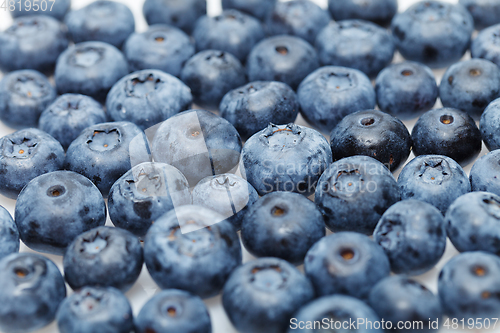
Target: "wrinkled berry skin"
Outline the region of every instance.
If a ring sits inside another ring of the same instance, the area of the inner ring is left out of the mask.
[[[500,151],[495,150],[488,153],[477,160],[475,162],[471,169],[470,173],[470,177],[471,187],[472,191],[477,191],[490,192],[500,196]]]
[[[314,298],[314,291],[310,281],[298,270],[286,261],[276,258],[262,258],[248,262],[235,270],[231,275],[224,287],[222,298],[222,303],[228,317],[239,332],[246,333],[266,333],[285,332],[290,323],[290,319],[297,310]]]
[[[206,0],[145,0],[143,7],[143,13],[146,20],[149,25],[160,24],[165,24],[174,26],[181,29],[187,33],[191,33],[198,18],[207,14],[207,5]]]
[[[477,37],[473,40],[470,48],[472,58],[482,58],[490,61],[496,64],[496,65],[500,65],[500,23],[482,30],[478,33]]]
[[[360,110],[373,109],[376,103],[376,97],[374,89],[368,77],[363,73],[357,70],[344,67],[327,66],[318,69],[306,77],[299,86],[297,93],[301,107],[301,114],[308,123],[323,132],[328,133],[347,115]]]
[[[26,184],[36,177],[46,173],[59,170],[63,168],[64,158],[64,151],[60,143],[48,134],[37,129],[31,128],[17,131],[0,139],[0,193],[5,196],[15,200]]]
[[[309,250],[305,258],[304,265],[305,274],[311,281],[318,296],[323,296],[333,294],[341,294],[363,299],[367,298],[371,289],[376,283],[390,274],[390,266],[388,258],[382,249],[367,236],[352,232],[340,232],[322,238]]]
[[[407,159],[410,153],[412,143],[410,135],[405,125],[398,119],[386,113],[375,110],[368,110],[357,112],[346,116],[340,122],[332,131],[330,135],[330,143],[334,161],[347,157],[357,155],[364,155],[372,157],[384,164],[392,171],[397,170]]]
[[[402,170],[398,178],[398,186],[399,186],[402,200],[413,199],[423,201],[433,205],[444,215],[452,202],[460,196],[471,191],[470,183],[466,174],[460,165],[451,158],[441,155],[421,155],[409,162]]]
[[[416,3],[403,12],[395,15],[391,24],[391,28],[396,46],[405,59],[423,63],[433,68],[445,67],[459,60],[469,47],[474,25],[473,19],[469,12],[461,5],[438,1],[421,1]]]
[[[467,165],[477,157],[481,150],[482,141],[480,132],[471,116],[464,112],[453,108],[442,108],[428,111],[419,118],[412,130],[413,152],[416,156],[425,155],[444,155],[449,157],[461,165]]]
[[[36,4],[32,1],[30,2],[31,6],[28,6],[28,0],[20,0],[22,1],[17,1],[13,11],[9,9],[9,11],[13,18],[24,16],[39,15],[44,15],[53,17],[61,21],[69,10],[71,6],[71,0],[59,0],[52,2],[47,1],[47,9],[44,4],[43,7],[39,7],[37,12],[35,9],[37,7],[32,5]],[[22,2],[20,7],[19,2]]]
[[[271,12],[278,0],[222,0],[222,7],[224,10],[229,9],[235,9],[253,16],[261,20],[265,19],[269,12]]]
[[[3,258],[0,262],[0,279],[2,283],[0,290],[0,302],[5,305],[0,308],[0,331],[16,333],[34,331],[47,325],[54,320],[58,307],[66,295],[66,289],[62,275],[56,265],[46,257],[32,253],[16,253]]]
[[[91,333],[95,332],[108,333],[128,333],[134,330],[134,326],[132,309],[126,296],[116,289],[109,287],[108,288],[84,287],[71,295],[62,302],[59,308],[56,316],[58,327],[60,333]]]
[[[149,69],[132,73],[122,78],[114,84],[107,96],[106,103],[107,113],[111,120],[116,121],[128,121],[135,124],[144,130],[155,125],[184,110],[190,109],[193,98],[189,88],[181,81],[177,78],[171,75],[158,70],[149,70]]]
[[[496,296],[500,291],[500,258],[492,253],[479,252],[467,252],[459,254],[447,262],[440,272],[438,280],[438,291],[444,313],[451,318],[464,319],[466,320],[470,318],[475,319],[479,322],[483,319],[488,318],[496,318],[500,310],[500,301]]]
[[[242,262],[242,256],[241,247],[236,230],[229,222],[225,221],[223,216],[209,209],[199,206],[185,205],[169,212],[160,217],[150,228],[145,239],[144,252],[145,263],[152,278],[162,289],[176,288],[188,291],[203,298],[213,297],[220,292],[232,271]]]
[[[481,29],[500,23],[500,3],[494,0],[459,0],[459,4],[463,5],[470,13],[473,17],[474,21],[474,25],[477,30]]]
[[[326,171],[322,174],[317,186],[315,196],[315,202],[324,215],[326,226],[334,232],[343,231],[354,231],[369,235],[373,233],[376,225],[383,213],[392,205],[401,199],[396,181],[389,170],[377,160],[367,156],[352,156],[340,160],[330,165]]]
[[[500,136],[499,132],[500,126],[500,98],[490,103],[483,113],[480,120],[480,126],[481,136],[488,150],[492,151],[500,148]]]
[[[136,332],[141,333],[155,332],[164,333],[191,332],[192,333],[212,333],[210,315],[203,301],[197,296],[181,290],[170,289],[159,292],[146,303],[141,310],[135,320]]]
[[[383,215],[377,225],[373,233],[374,241],[382,247],[389,259],[392,271],[397,274],[419,275],[431,269],[440,259],[445,251],[446,243],[446,235],[445,224],[441,212],[432,205],[422,201],[414,200],[410,199],[399,202],[390,207]]]
[[[15,129],[31,127],[37,127],[38,122],[40,115],[45,109],[49,105],[56,99],[56,91],[48,80],[46,76],[36,71],[30,70],[21,70],[12,72],[4,76],[0,82],[0,120],[8,126]]]
[[[10,254],[19,252],[20,243],[19,240],[19,233],[16,225],[13,219],[8,211],[2,206],[0,206],[0,260]]]
[[[398,10],[398,4],[397,0],[370,0],[362,2],[359,2],[355,0],[345,0],[341,1],[333,0],[328,0],[328,7],[333,19],[337,21],[351,19],[359,19],[373,22],[382,26],[388,26],[391,22],[392,19]]]

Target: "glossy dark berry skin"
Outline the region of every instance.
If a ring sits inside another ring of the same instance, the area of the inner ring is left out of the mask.
[[[181,29],[187,33],[191,33],[198,18],[207,14],[207,4],[206,0],[145,0],[143,7],[143,13],[146,20],[149,25],[160,24],[165,24],[174,26]]]
[[[474,24],[472,16],[462,5],[438,1],[421,1],[416,3],[403,12],[395,15],[391,24],[391,28],[397,48],[405,59],[423,63],[433,68],[445,67],[459,60],[469,47]]]
[[[373,22],[382,26],[386,26],[390,24],[392,19],[398,10],[398,4],[397,0],[370,0],[362,2],[359,2],[355,0],[346,0],[342,1],[332,0],[328,0],[328,6],[329,10],[332,15],[333,19],[337,21],[351,19],[359,19]]]
[[[470,49],[472,58],[482,58],[490,61],[500,66],[500,23],[483,30],[479,32],[477,36],[472,42]]]
[[[0,206],[0,260],[10,254],[19,252],[20,243],[19,240],[19,233],[16,225],[12,217],[8,211],[2,206]]]
[[[50,172],[59,170],[63,168],[64,160],[64,151],[60,143],[47,133],[34,128],[19,130],[0,139],[0,193],[5,196],[15,200],[26,184],[37,176]]]
[[[5,305],[0,308],[0,330],[13,333],[34,331],[47,325],[54,320],[58,307],[66,295],[66,289],[62,275],[56,265],[46,257],[32,253],[16,253],[3,258],[0,262],[0,279],[2,283],[0,290],[0,302]]]
[[[402,200],[410,199],[414,199],[426,202],[433,205],[440,210],[444,216],[449,206],[455,199],[464,194],[470,192],[471,186],[467,175],[457,162],[450,158],[442,155],[421,155],[409,162],[402,170],[398,178],[398,186],[399,186]]]
[[[442,256],[445,250],[446,244],[446,231],[443,216],[439,210],[430,204],[422,201],[409,199],[398,202],[389,208],[383,215],[379,221],[374,231],[373,235],[375,242],[382,247],[389,259],[392,271],[397,274],[418,275],[432,269]]]
[[[180,112],[191,108],[193,98],[189,88],[181,81],[177,78],[171,75],[158,70],[153,70],[147,69],[130,74],[125,76],[115,83],[108,94],[106,101],[106,107],[109,118],[114,121],[128,121],[134,123],[143,130],[163,121]]]
[[[229,318],[238,331],[244,333],[266,333],[285,332],[290,323],[290,319],[297,310],[314,298],[314,291],[310,281],[298,270],[286,261],[275,258],[261,258],[246,263],[235,270],[225,285],[222,297],[222,303]]]
[[[500,23],[500,5],[497,1],[493,0],[459,0],[459,3],[465,7],[470,13],[473,17],[474,21],[474,25],[477,30],[485,28]]]
[[[340,160],[331,164],[318,181],[315,196],[315,202],[324,215],[326,226],[334,232],[343,231],[356,231],[364,234],[371,235],[382,214],[392,205],[401,199],[396,181],[389,170],[377,160],[367,156],[352,156]]]
[[[492,151],[500,148],[500,137],[499,133],[500,125],[500,98],[490,103],[483,113],[480,120],[480,130],[482,139],[484,143],[488,150]]]
[[[373,109],[376,103],[376,98],[374,89],[368,77],[363,73],[357,70],[344,67],[325,66],[308,75],[300,85],[297,92],[301,108],[301,114],[309,124],[323,132],[328,133],[347,115],[360,110]]]
[[[62,302],[56,316],[58,327],[60,333],[91,333],[95,332],[110,333],[128,333],[134,330],[134,326],[132,309],[125,295],[115,288],[84,287],[71,295]]]
[[[40,7],[34,6],[35,2],[27,2],[30,0],[22,0],[17,2],[13,10],[9,10],[10,14],[15,18],[23,16],[40,15],[44,15],[53,17],[59,20],[63,20],[64,17],[70,8],[71,6],[71,0],[59,0],[55,2],[47,2],[47,7],[43,4],[39,3]]]
[[[434,105],[439,95],[439,90],[433,73],[430,68],[422,64],[414,62],[407,61],[401,63],[393,64],[382,70],[377,77],[375,88],[378,106],[383,111],[391,114],[403,120],[411,119],[423,112],[430,110]]]
[[[18,129],[20,128],[37,127],[38,122],[40,115],[45,109],[49,105],[53,102],[56,97],[56,92],[54,88],[48,80],[46,76],[36,71],[30,70],[22,70],[12,72],[4,76],[0,82],[0,120],[10,127]]]
[[[470,171],[470,179],[472,191],[481,191],[493,193],[500,196],[500,151],[494,150],[476,160]]]
[[[319,63],[317,54],[313,47],[303,39],[293,36],[282,35],[266,38],[259,43],[253,48],[248,57],[246,67],[249,81],[280,81],[285,83],[295,90],[304,78],[319,67]]]
[[[372,157],[381,162],[392,171],[397,170],[407,159],[410,153],[412,142],[409,132],[405,125],[398,119],[386,113],[375,110],[368,110],[357,112],[346,116],[340,122],[332,131],[330,135],[330,143],[334,161],[347,157],[357,155],[364,155]]]
[[[333,294],[340,294],[347,295],[366,300],[370,291],[376,283],[390,274],[390,266],[388,258],[382,249],[367,236],[352,232],[340,232],[323,238],[314,245],[308,252],[305,258],[304,267],[306,275],[311,281],[318,296],[323,296]]]
[[[224,10],[229,9],[235,9],[253,16],[261,20],[265,19],[269,12],[271,12],[278,0],[222,0],[222,7]]]
[[[424,332],[435,332],[436,329],[431,328],[431,323],[437,321],[441,324],[442,316],[442,310],[439,298],[423,285],[413,280],[403,276],[393,276],[382,280],[371,290],[369,297],[369,305],[373,308],[380,318],[390,322],[394,328],[391,332],[411,333]],[[402,322],[419,322],[420,327],[404,328],[398,329],[397,325]]]
[[[480,132],[471,116],[464,112],[456,109],[448,108],[440,108],[431,110],[423,114],[416,123],[412,130],[413,151],[416,156],[425,155],[444,155],[451,158],[461,165],[467,165],[477,157],[481,149],[482,142]]]
[[[68,46],[69,42],[66,27],[55,19],[51,17],[39,15],[16,18],[12,25],[3,32],[0,32],[0,43],[2,47],[0,50],[0,69],[6,72],[11,71],[25,69],[31,69],[46,72],[52,71],[58,57]]]
[[[175,288],[185,290],[204,298],[213,297],[220,292],[232,271],[242,262],[242,256],[241,247],[236,230],[223,216],[209,209],[199,206],[185,205],[165,214],[157,220],[149,230],[145,239],[144,252],[146,266],[153,280],[163,289]]]
[[[256,257],[274,257],[283,259],[295,264],[301,264],[310,247],[325,235],[325,226],[322,214],[314,203],[300,194],[288,192],[273,192],[262,197],[248,210],[243,219],[241,233],[242,241],[246,249]]]
[[[212,333],[210,316],[204,303],[200,298],[185,291],[173,289],[169,289],[160,292],[151,298],[142,308],[135,320],[136,332],[141,333],[155,332],[162,333],[192,332],[193,333]]]

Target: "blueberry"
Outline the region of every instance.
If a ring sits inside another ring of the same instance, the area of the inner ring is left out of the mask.
[[[152,141],[152,153],[155,161],[169,164],[180,170],[186,177],[190,185],[194,186],[204,177],[225,173],[231,171],[238,165],[242,145],[241,140],[235,128],[224,119],[204,110],[189,110],[170,118],[161,124]]]
[[[374,110],[361,111],[348,115],[342,119],[332,131],[330,135],[330,143],[334,161],[347,157],[357,155],[366,155],[374,158],[382,163],[392,171],[397,170],[407,159],[410,153],[412,144],[410,134],[404,124],[398,119],[390,115],[380,111]]]
[[[387,322],[386,327],[392,326],[391,332],[412,333],[437,331],[439,327],[432,327],[433,323],[439,324],[442,318],[442,309],[440,303],[439,298],[424,286],[413,280],[403,276],[393,276],[384,279],[375,286],[370,293],[369,298],[369,305],[374,309],[377,314]],[[401,326],[402,322],[404,326],[400,328],[397,326]]]
[[[492,151],[500,148],[500,136],[499,132],[500,126],[500,97],[489,104],[481,116],[480,123],[480,128],[481,136],[488,150]]]
[[[377,77],[375,88],[378,106],[382,111],[387,112],[401,119],[406,120],[414,117],[423,112],[430,110],[434,105],[437,99],[439,92],[434,75],[429,67],[418,63],[409,61],[390,65],[382,70]]]
[[[307,122],[320,130],[324,132],[330,132],[340,121],[345,116],[360,110],[371,109],[375,108],[376,100],[375,91],[370,81],[366,75],[358,70],[343,67],[327,66],[319,69],[307,76],[298,88],[298,96],[301,107],[301,113]]]
[[[233,174],[228,173],[215,176],[209,176],[201,180],[194,188],[192,192],[193,198],[193,204],[205,207],[213,210],[222,215],[238,230],[241,228],[242,221],[251,206],[256,202],[259,197],[254,187],[244,179]]]
[[[333,231],[354,231],[366,234],[372,234],[375,227],[384,212],[392,205],[401,199],[396,181],[389,170],[380,162],[368,156],[353,156],[345,158],[333,163],[320,177],[315,195],[315,201],[325,217],[326,226]]]
[[[20,243],[19,240],[19,233],[16,225],[9,212],[2,206],[0,206],[0,260],[10,254],[19,252]]]
[[[277,125],[271,124],[266,128],[249,138],[243,148],[240,165],[240,169],[243,176],[257,191],[261,195],[275,191],[287,191],[299,193],[308,196],[314,193],[319,178],[332,160],[331,150],[327,140],[318,132],[307,127],[291,123],[287,125]]]
[[[482,58],[490,61],[500,66],[500,24],[496,24],[496,25],[489,27],[478,33],[477,37],[473,41],[471,45],[471,54],[472,58]]]
[[[195,47],[189,36],[181,30],[171,26],[158,24],[150,27],[147,31],[140,33],[133,33],[127,40],[124,45],[123,50],[124,54],[127,59],[131,71],[137,71],[145,69],[157,69],[178,77],[180,76],[181,70],[187,60],[193,56],[195,52]]]
[[[391,25],[395,43],[402,56],[409,60],[420,62],[434,68],[445,67],[459,60],[468,49],[474,27],[473,17],[462,5],[430,0],[432,1],[419,1],[403,12],[395,15]]]
[[[384,68],[391,63],[394,54],[395,48],[391,35],[384,29],[371,22],[359,20],[346,20],[338,22],[332,22],[319,33],[315,44],[321,64],[326,65],[342,66],[357,69],[361,71],[370,77],[374,77]]]
[[[160,24],[165,24],[177,27],[183,30],[187,33],[191,33],[198,18],[207,14],[207,0],[145,0],[143,7],[143,13],[147,22],[149,25]]]
[[[66,16],[64,20],[72,40],[76,43],[91,41],[99,41],[107,43],[120,48],[127,38],[131,34],[135,31],[135,21],[132,11],[125,5],[121,3],[113,1],[104,1],[100,0],[92,2],[88,5],[80,9],[70,11]]]
[[[376,283],[390,274],[390,263],[382,248],[365,235],[352,232],[340,232],[323,238],[316,243],[308,252],[305,258],[304,265],[306,276],[312,281],[317,295],[321,296],[333,294],[341,294],[363,299],[367,298],[371,289]]]
[[[261,23],[255,18],[232,9],[223,11],[220,15],[214,17],[206,16],[202,16],[197,22],[193,33],[193,37],[196,42],[196,46],[198,51],[213,49],[230,53],[243,63],[246,61],[247,56],[255,44],[264,38],[265,34]]]
[[[323,217],[316,205],[305,197],[299,194],[288,192],[274,192],[266,195],[258,200],[248,211],[243,218],[241,234],[243,244],[250,253],[257,257],[275,257],[283,259],[295,264],[301,264],[309,248],[321,238],[325,236],[325,227]]]
[[[101,102],[104,101],[108,92],[117,81],[128,73],[128,65],[124,56],[118,49],[111,45],[101,42],[83,42],[70,47],[62,53],[57,62],[55,72],[55,80],[57,89],[59,94],[72,93],[80,93],[92,97]]]
[[[293,35],[302,38],[308,42],[313,44],[319,32],[329,23],[331,18],[329,13],[310,0],[295,0],[286,2],[277,2],[273,10],[268,13],[265,22],[268,35]]]
[[[186,179],[179,170],[167,164],[146,162],[135,166],[116,181],[111,188],[108,198],[108,206],[110,219],[115,226],[128,230],[137,236],[143,238],[152,224],[162,215],[174,208],[182,205],[191,204],[191,195],[189,191],[189,185]]]
[[[224,10],[229,9],[235,9],[253,16],[261,20],[265,19],[269,12],[271,12],[278,0],[222,0],[222,7]]]
[[[413,152],[416,156],[425,155],[444,155],[451,158],[461,165],[466,165],[475,159],[481,150],[482,141],[480,132],[471,116],[466,113],[456,109],[447,108],[429,110],[419,118],[412,130]]]
[[[466,174],[459,164],[452,159],[442,155],[421,155],[410,161],[402,170],[398,178],[398,187],[399,185],[402,200],[409,199],[414,199],[426,202],[435,206],[444,215],[450,204],[457,198],[463,194],[470,192],[471,186]]]
[[[67,35],[66,27],[55,19],[48,16],[37,15],[35,16],[25,16],[15,19],[12,25],[6,30],[0,33],[0,44],[3,46],[0,49],[0,68],[4,71],[11,71],[25,69],[31,69],[45,72],[49,72],[53,70],[59,55],[68,47],[69,41]]]
[[[180,332],[201,333],[212,333],[210,316],[204,303],[199,297],[181,290],[170,289],[159,292],[146,303],[141,310],[135,321],[137,333],[149,333],[153,332],[164,333],[176,333]]]
[[[226,52],[215,50],[206,50],[198,53],[188,60],[181,72],[181,79],[191,90],[195,103],[200,106],[212,109],[216,109],[224,96],[229,91],[243,85],[247,82],[244,69],[238,59],[231,54]]]
[[[500,196],[500,150],[495,150],[483,156],[477,160],[472,167],[470,171],[470,177],[471,187],[472,191],[479,191],[490,192]]]
[[[459,0],[459,3],[465,7],[470,13],[473,16],[475,28],[480,29],[484,28],[500,23],[500,4],[495,0]]]
[[[409,199],[399,202],[390,207],[383,215],[378,223],[373,235],[375,242],[379,244],[384,250],[389,259],[392,271],[398,274],[407,274],[414,275],[421,274],[433,268],[443,255],[446,245],[446,235],[445,224],[441,212],[432,205],[422,201],[414,200]]]
[[[334,19],[338,21],[350,19],[358,19],[370,21],[382,26],[386,26],[390,24],[392,19],[397,12],[398,8],[398,4],[397,0],[370,0],[362,2],[355,0],[345,0],[341,1],[333,0],[328,0],[328,7]]]
[[[36,71],[30,70],[19,70],[5,75],[0,81],[0,118],[7,126],[18,129],[18,128],[35,127],[37,126],[40,115],[48,105],[53,102],[56,97],[56,91],[48,80],[46,76]]]
[[[144,253],[146,266],[152,278],[162,289],[175,288],[185,290],[204,298],[215,296],[220,292],[230,274],[242,261],[241,246],[235,229],[223,216],[209,209],[200,206],[186,205],[172,210],[158,219],[150,228],[145,239]]]
[[[11,333],[34,331],[47,325],[54,320],[58,306],[66,296],[66,290],[63,278],[56,265],[46,257],[32,253],[16,253],[3,258],[0,262],[0,279],[2,283],[0,289],[0,301],[3,305],[0,309],[0,330]]]
[[[62,20],[70,8],[71,6],[71,0],[58,0],[53,2],[51,1],[43,1],[37,2],[26,0],[20,0],[15,3],[14,10],[9,9],[11,16],[15,18],[23,16],[28,16],[41,14],[53,17],[59,20]]]
[[[298,309],[313,299],[314,291],[310,281],[288,262],[275,258],[261,258],[247,263],[234,271],[225,285],[222,297],[222,303],[227,314],[233,325],[242,333],[269,333],[284,332],[289,325],[290,319]]]
[[[280,81],[288,84],[291,88],[296,89],[304,78],[319,67],[319,63],[317,53],[311,45],[299,37],[283,35],[266,38],[256,45],[249,54],[247,61],[247,71],[250,82],[255,81]]]
[[[128,333],[134,330],[134,326],[132,309],[126,297],[119,291],[113,288],[104,288],[86,287],[77,291],[64,300],[59,308],[56,316],[58,327],[60,333],[92,333],[96,332],[107,333]]]
[[[171,75],[158,70],[151,70],[147,69],[127,75],[114,84],[107,97],[106,106],[108,116],[114,121],[129,121],[134,123],[144,130],[182,111],[189,109],[192,103],[192,96],[189,88],[181,81],[177,78]]]
[[[127,122],[113,122],[111,123],[103,123],[90,126],[83,130],[77,138],[72,142],[67,151],[65,162],[65,168],[79,173],[90,179],[97,187],[106,198],[113,183],[135,165],[150,160],[150,154],[147,139],[143,131],[133,123]]]

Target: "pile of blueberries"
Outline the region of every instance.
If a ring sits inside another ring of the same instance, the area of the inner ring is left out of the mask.
[[[0,331],[10,333],[35,331],[56,320],[61,333],[211,333],[211,319],[202,299],[222,295],[222,306],[236,330],[250,333],[321,332],[321,324],[357,320],[392,323],[387,332],[436,332],[448,317],[468,328],[484,328],[500,316],[500,67],[500,2],[495,0],[421,1],[399,14],[397,0],[330,0],[326,11],[310,0],[222,0],[223,14],[208,17],[206,0],[145,0],[143,10],[150,29],[136,34],[133,14],[127,6],[113,1],[97,1],[73,11],[69,0],[56,0],[50,10],[39,12],[27,0],[8,5],[15,22],[0,35],[0,121],[17,131],[0,139],[0,194],[16,200],[14,218],[0,205]],[[135,318],[125,294],[135,283],[144,265],[162,291],[149,300]],[[447,237],[460,253],[445,264],[439,275],[437,296],[411,277],[432,270],[445,251]],[[19,253],[20,241],[35,251],[63,256],[64,276],[50,259],[34,252]],[[476,161],[468,177],[462,167],[477,159],[483,142],[491,152]],[[447,68],[439,87],[430,68]],[[424,323],[416,329],[401,328],[397,323],[411,321]],[[242,263],[242,246],[258,259]],[[401,121],[419,117],[411,133]],[[358,332],[383,331],[375,326],[357,326]],[[299,112],[311,127],[294,124]],[[407,60],[391,65],[396,50]],[[439,96],[444,108],[432,110]],[[473,59],[459,61],[469,49]],[[74,292],[66,298],[66,282]],[[108,215],[114,227],[104,226]],[[406,164],[411,151],[417,157]]]

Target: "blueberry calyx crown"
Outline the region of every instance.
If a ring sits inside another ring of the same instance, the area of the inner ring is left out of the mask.
[[[280,266],[275,264],[271,264],[269,265],[255,266],[251,268],[250,273],[250,282],[255,288],[266,292],[278,290],[283,288],[287,285],[288,275],[289,275],[288,271],[284,269]]]
[[[10,91],[22,97],[29,99],[40,99],[45,96],[49,94],[49,87],[43,82],[39,78],[32,76],[28,74],[23,74],[14,78],[16,79],[13,80],[10,87]]]
[[[488,214],[496,219],[500,219],[500,203],[494,196],[490,196],[486,198],[483,198],[481,201],[484,208]]]
[[[448,162],[446,160],[438,158],[433,158],[427,160],[422,164],[418,175],[422,182],[436,185],[440,185],[447,179],[451,177],[452,172]]]
[[[94,130],[87,140],[86,143],[90,149],[95,151],[102,152],[108,151],[113,149],[120,145],[121,141],[121,134],[118,128],[111,128],[107,129],[101,129],[103,130],[98,129]]]
[[[46,275],[47,271],[47,266],[45,261],[39,258],[30,256],[20,256],[10,261],[7,266],[10,271],[12,272],[17,290],[38,289],[40,280],[40,278]]]
[[[23,136],[21,137],[11,137],[4,140],[3,149],[3,155],[7,157],[19,159],[28,159],[34,154],[37,149],[38,145],[38,138],[28,138]]]
[[[301,130],[300,126],[292,123],[285,125],[277,125],[270,123],[266,129],[265,129],[260,137],[261,141],[267,146],[271,148],[276,150],[280,150],[292,148],[300,144],[305,136],[305,132]]]
[[[125,89],[128,96],[132,96],[141,97],[146,96],[150,93],[158,89],[158,86],[162,83],[161,79],[156,77],[153,73],[148,74],[144,73],[140,73],[140,74],[132,78],[127,81]]]
[[[92,46],[84,46],[78,48],[74,50],[70,57],[68,57],[69,64],[73,65],[73,66],[86,68],[94,66],[98,63],[104,59],[104,55],[105,51],[104,48]]]

